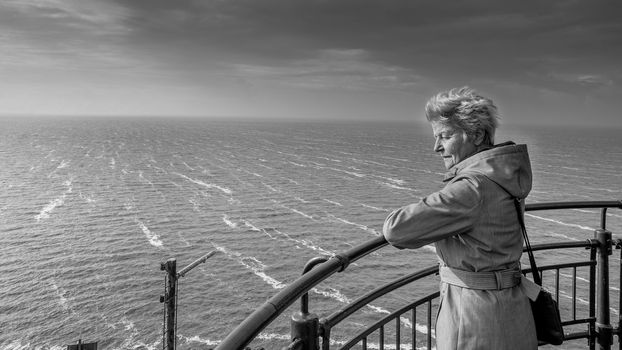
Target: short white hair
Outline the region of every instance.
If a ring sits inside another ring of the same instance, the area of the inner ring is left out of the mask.
[[[467,86],[461,87],[441,92],[429,99],[425,107],[425,113],[428,121],[439,121],[443,123],[450,124],[463,130],[468,135],[473,137],[478,130],[484,131],[484,137],[483,144],[488,145],[494,145],[494,136],[498,123],[499,115],[496,107],[491,99],[482,96]]]

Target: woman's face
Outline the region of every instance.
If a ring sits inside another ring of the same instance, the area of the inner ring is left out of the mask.
[[[434,151],[439,153],[443,158],[446,169],[449,169],[463,160],[469,157],[475,153],[477,148],[472,139],[461,129],[454,126],[437,121],[432,121],[431,123],[435,140]]]

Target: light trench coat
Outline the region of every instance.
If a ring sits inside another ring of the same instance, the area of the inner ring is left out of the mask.
[[[523,243],[522,233],[513,197],[524,199],[531,189],[532,179],[531,168],[526,146],[509,142],[477,153],[452,167],[444,180],[446,184],[443,189],[424,198],[417,203],[405,206],[391,213],[384,222],[383,233],[389,243],[398,248],[418,248],[434,242],[440,264],[456,269],[478,272],[497,271],[520,266]],[[441,300],[436,323],[436,341],[438,350],[455,349],[475,349],[516,350],[538,349],[534,323],[529,300],[520,284],[511,288],[496,290],[469,289],[441,282]]]

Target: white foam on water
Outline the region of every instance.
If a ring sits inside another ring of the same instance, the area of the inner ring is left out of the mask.
[[[268,231],[262,228],[259,228],[254,225],[248,221],[246,220],[244,220],[244,225],[252,230],[252,231],[261,232],[267,235],[269,238],[274,239],[275,239]]]
[[[179,184],[177,184],[177,183],[170,180],[168,180],[169,183],[176,187],[181,189],[182,187],[183,189],[183,186]]]
[[[366,204],[362,203],[358,203],[362,206],[371,209],[375,210],[380,211],[388,212],[390,210],[384,208],[373,206]]]
[[[49,218],[52,211],[56,208],[63,205],[68,194],[72,193],[72,180],[68,180],[63,183],[67,188],[60,196],[52,200],[44,207],[42,209],[39,214],[34,217],[37,222],[40,222],[40,220]]]
[[[325,296],[347,304],[351,302],[351,300],[337,289],[330,287],[316,287],[311,289],[311,291],[317,294]]]
[[[261,333],[257,335],[257,339],[264,340],[285,340],[289,341],[291,339],[291,335],[287,334],[283,334],[265,333]]]
[[[95,201],[93,198],[92,200],[92,196],[90,196],[83,194],[80,190],[79,195],[79,197],[88,203],[94,203]]]
[[[543,217],[534,215],[529,213],[525,213],[525,215],[531,217],[536,218],[541,220],[555,223],[560,225],[577,228],[584,230],[594,231],[596,229],[594,228],[580,225],[576,224],[571,224],[567,223],[557,220]]]
[[[366,231],[378,236],[378,235],[382,234],[376,230],[365,225],[364,225],[349,221],[345,219],[337,217],[332,214],[328,214],[329,217],[331,217],[336,220],[346,224],[354,226],[358,228]]]
[[[289,161],[287,162],[298,167],[306,167],[306,165],[298,163],[292,162],[293,161]]]
[[[265,168],[270,170],[274,170],[274,168],[268,166],[263,164],[257,164],[257,165]]]
[[[308,203],[310,202],[304,199],[299,197],[294,197],[294,199],[302,203]]]
[[[404,180],[398,179],[396,178],[379,176],[375,175],[376,177],[381,178],[395,185],[401,186],[405,184],[407,182]]]
[[[296,185],[298,185],[300,184],[296,181],[289,178],[283,177],[280,178],[284,179],[285,179],[285,180],[290,182]]]
[[[219,340],[215,340],[205,339],[201,338],[197,335],[190,337],[185,336],[181,334],[176,334],[179,339],[187,344],[190,343],[198,343],[210,346],[215,346],[221,343],[223,341]]]
[[[288,240],[301,245],[314,251],[318,252],[323,255],[330,256],[332,256],[336,254],[335,252],[329,251],[319,246],[315,245],[312,241],[303,239],[301,240],[296,239],[292,237],[288,234],[280,231],[276,229],[274,229],[274,231],[283,236]]]
[[[420,192],[417,190],[412,188],[401,186],[396,185],[396,184],[384,182],[382,181],[377,181],[378,183],[394,189],[409,191],[414,192]]]
[[[144,174],[142,170],[139,170],[139,180],[142,182],[144,182],[150,185],[150,186],[154,186],[154,184],[149,180],[144,177]]]
[[[198,212],[200,212],[200,206],[198,202],[192,199],[188,199],[188,200],[193,206],[193,211]]]
[[[71,161],[64,160],[63,159],[59,165],[58,165],[56,169],[60,169],[67,168],[69,166],[70,162]]]
[[[282,206],[284,207],[295,213],[307,218],[312,219],[313,219],[313,216],[307,214],[303,212],[293,208],[288,208],[290,207]]]
[[[184,160],[182,163],[187,169],[188,169],[192,171],[195,171],[195,169],[187,164]]]
[[[189,181],[202,186],[206,187],[210,189],[215,188],[221,191],[226,194],[231,195],[232,191],[229,189],[225,187],[209,183],[206,183],[200,180],[196,180],[189,177],[185,175],[178,173],[173,173]]]
[[[68,300],[65,296],[66,292],[65,290],[62,290],[53,282],[52,281],[51,286],[55,293],[58,298],[58,303],[64,311],[69,311],[73,312],[73,310],[69,305]]]
[[[387,315],[391,313],[390,311],[380,307],[371,305],[372,304],[367,304],[366,306],[372,310],[378,313],[384,314],[388,314]],[[415,325],[415,329],[420,333],[424,334],[428,334],[428,330],[427,326],[417,323]],[[410,320],[408,318],[404,317],[400,317],[400,320],[403,325],[407,328],[411,328],[412,330],[412,324]],[[435,337],[435,333],[433,329],[432,330],[432,337]]]
[[[111,169],[115,169],[116,165],[116,163],[115,158],[112,158],[111,156],[109,163],[109,165]]]
[[[231,228],[237,228],[237,223],[235,223],[231,221],[229,216],[225,214],[223,214],[223,222],[228,226]]]
[[[575,278],[572,275],[563,273],[560,273],[560,277],[561,276],[572,279],[573,278]],[[578,276],[577,275],[576,279],[583,282],[588,283],[589,283],[589,280]]]
[[[141,229],[147,238],[150,244],[155,247],[162,248],[163,244],[158,235],[154,233],[141,221],[137,218],[135,218],[135,221]]]
[[[323,199],[323,200],[336,206],[344,207],[342,206],[344,205],[338,202],[327,199]]]
[[[264,185],[267,188],[273,192],[281,192],[281,191],[263,182],[261,182],[263,186]]]
[[[158,349],[158,345],[161,345],[161,340],[157,340],[152,344],[147,344],[135,338],[140,337],[140,333],[132,321],[123,316],[120,322],[123,327],[125,331],[129,332],[129,335],[118,348],[112,348],[120,350],[133,349],[141,349],[154,350]]]
[[[264,272],[265,266],[261,261],[254,257],[247,257],[237,252],[233,252],[225,248],[212,243],[215,249],[220,251],[225,254],[225,256],[237,262],[241,265],[253,272],[256,276],[260,277],[263,281],[270,285],[275,289],[283,289],[286,285],[270,276],[269,276]]]
[[[313,216],[310,215],[296,209],[288,207],[288,206],[281,204],[274,200],[272,200],[272,202],[278,205],[283,208],[284,208],[309,219],[314,220]]]
[[[622,218],[622,215],[617,214],[613,214],[608,212],[607,215],[608,216],[620,218]]]

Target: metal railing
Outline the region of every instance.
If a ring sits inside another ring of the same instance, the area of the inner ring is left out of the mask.
[[[561,293],[569,298],[571,305],[565,308],[562,318],[567,340],[586,339],[591,350],[598,344],[600,349],[610,349],[615,334],[621,342],[620,332],[621,314],[615,329],[610,323],[609,257],[613,247],[622,248],[622,240],[613,240],[610,232],[606,230],[606,208],[622,208],[622,201],[586,201],[527,204],[525,211],[594,208],[601,208],[601,226],[595,231],[594,238],[581,242],[568,242],[532,245],[533,251],[546,251],[556,249],[589,249],[589,257],[584,260],[539,266],[547,289],[551,290],[559,302]],[[297,300],[301,299],[301,309],[292,316],[291,327],[291,342],[287,349],[314,350],[321,348],[325,350],[331,349],[331,332],[334,327],[365,305],[388,293],[427,277],[437,275],[438,267],[434,266],[406,275],[377,288],[360,297],[343,308],[323,318],[309,312],[307,292],[335,273],[344,271],[349,264],[387,245],[385,237],[377,237],[329,259],[315,258],[307,263],[302,276],[261,305],[239,325],[217,346],[215,350],[244,349],[260,332]],[[391,348],[399,349],[408,343],[402,343],[402,338],[409,338],[410,348],[423,346],[432,349],[434,340],[432,320],[439,296],[437,291],[406,304],[370,326],[341,345],[339,349],[349,349],[358,344],[366,350],[369,336],[376,333],[378,349],[384,349],[386,340],[392,338]],[[587,310],[580,310],[577,301],[578,281],[588,281],[587,300]],[[570,280],[570,294],[561,288],[560,279],[562,275]],[[417,316],[424,312],[426,325],[416,330]],[[410,334],[402,335],[403,323],[410,323]],[[577,272],[582,269],[587,269],[587,278],[579,277]],[[418,341],[417,332],[424,334],[424,339]],[[622,307],[622,295],[618,289],[620,304],[618,310]],[[618,282],[622,280],[622,267]],[[525,269],[522,273],[529,273],[530,269]],[[548,283],[552,274],[552,286]],[[426,310],[418,313],[419,307]],[[622,250],[620,262],[622,266]]]

